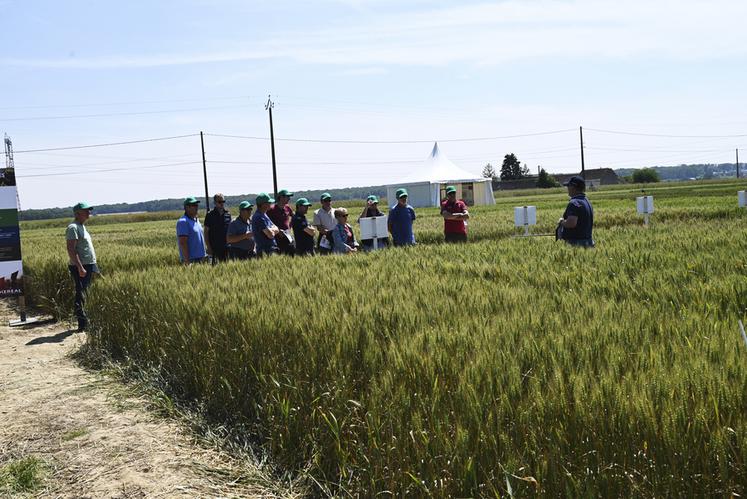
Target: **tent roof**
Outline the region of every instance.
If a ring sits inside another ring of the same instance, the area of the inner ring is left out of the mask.
[[[422,182],[426,181],[434,183],[443,182],[470,181],[485,180],[485,179],[461,168],[448,159],[439,149],[437,142],[435,142],[432,151],[421,166],[416,168],[413,172],[400,180],[397,184],[404,184]]]

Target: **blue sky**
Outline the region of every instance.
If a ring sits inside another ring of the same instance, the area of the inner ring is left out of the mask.
[[[14,141],[22,207],[66,206],[84,198],[95,204],[182,196],[203,193],[199,137],[120,146],[27,153],[20,151],[193,134],[200,132],[268,138],[267,95],[273,95],[276,138],[364,141],[424,141],[415,143],[377,144],[278,141],[277,150],[280,188],[300,189],[384,184],[405,176],[431,151],[429,141],[440,140],[442,151],[463,168],[479,174],[487,161],[498,167],[504,154],[513,152],[534,171],[540,164],[551,172],[579,171],[578,125],[585,127],[587,167],[638,167],[650,165],[734,161],[734,148],[747,146],[747,124],[744,86],[747,73],[747,3],[729,0],[689,1],[524,0],[492,2],[409,2],[358,0],[305,2],[273,1],[28,1],[0,0],[3,17],[0,93],[0,129]],[[209,136],[205,137],[211,190],[234,194],[272,189],[268,141]],[[568,132],[493,140],[452,142],[448,139],[511,136],[561,130]],[[667,137],[600,132],[596,130],[679,136]]]

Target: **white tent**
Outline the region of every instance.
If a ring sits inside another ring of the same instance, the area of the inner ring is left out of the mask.
[[[445,198],[445,188],[449,185],[455,186],[457,190],[457,198],[464,200],[467,205],[487,205],[496,204],[493,195],[491,179],[477,176],[459,167],[447,158],[440,150],[437,143],[434,143],[433,150],[423,164],[410,174],[395,184],[387,185],[387,200],[390,205],[396,204],[395,192],[399,188],[405,188],[408,192],[408,203],[414,207],[439,206],[441,200]]]

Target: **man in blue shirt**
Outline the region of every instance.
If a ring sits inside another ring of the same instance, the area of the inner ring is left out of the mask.
[[[567,186],[570,199],[562,218],[559,219],[557,231],[558,239],[561,239],[574,246],[590,247],[594,247],[595,243],[592,237],[593,221],[593,209],[585,194],[585,180],[579,176],[575,176],[562,185]]]
[[[415,212],[412,206],[407,204],[408,196],[406,189],[401,188],[396,191],[397,204],[391,208],[388,217],[388,223],[389,231],[392,235],[394,246],[398,246],[415,245],[415,240],[413,229],[413,222],[416,218]]]
[[[250,220],[252,216],[252,210],[254,205],[248,201],[242,201],[239,205],[239,216],[230,223],[227,231],[226,238],[228,245],[228,252],[232,259],[246,259],[254,257],[254,240]]]
[[[279,233],[279,230],[266,214],[275,200],[265,193],[260,193],[257,197],[255,201],[257,212],[252,216],[251,223],[256,249],[257,257],[269,256],[278,253],[278,247],[274,237]]]
[[[203,229],[197,217],[199,202],[195,197],[187,197],[183,203],[185,212],[183,216],[177,220],[176,228],[180,259],[183,264],[199,263],[205,261],[206,253]]]

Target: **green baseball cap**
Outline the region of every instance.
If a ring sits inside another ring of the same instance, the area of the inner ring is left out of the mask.
[[[330,200],[332,199],[332,195],[327,192],[326,192],[322,194],[320,199],[322,200],[320,201]]]
[[[396,190],[395,196],[397,199],[408,196],[408,193],[406,189],[405,188],[401,188]]]
[[[295,194],[294,193],[289,191],[286,189],[281,189],[277,194],[278,198],[280,196],[286,196],[291,197]]]
[[[379,198],[375,195],[369,195],[366,200],[372,203],[377,203],[379,202]]]
[[[239,209],[241,210],[250,209],[254,206],[251,202],[247,201],[242,201],[239,205]]]
[[[265,203],[275,203],[275,200],[266,193],[261,193],[256,197],[255,201],[256,205],[259,205]]]
[[[307,198],[303,197],[297,200],[295,204],[297,205],[295,206],[310,206],[313,204],[309,202]]]
[[[445,190],[446,194],[454,193],[458,192],[457,191],[456,187],[452,186],[447,186]]]
[[[91,210],[95,209],[88,203],[84,201],[80,202],[79,202],[73,207],[73,211],[86,210]]]
[[[198,199],[193,196],[186,197],[183,203],[184,206],[193,205],[199,204],[200,202]]]

